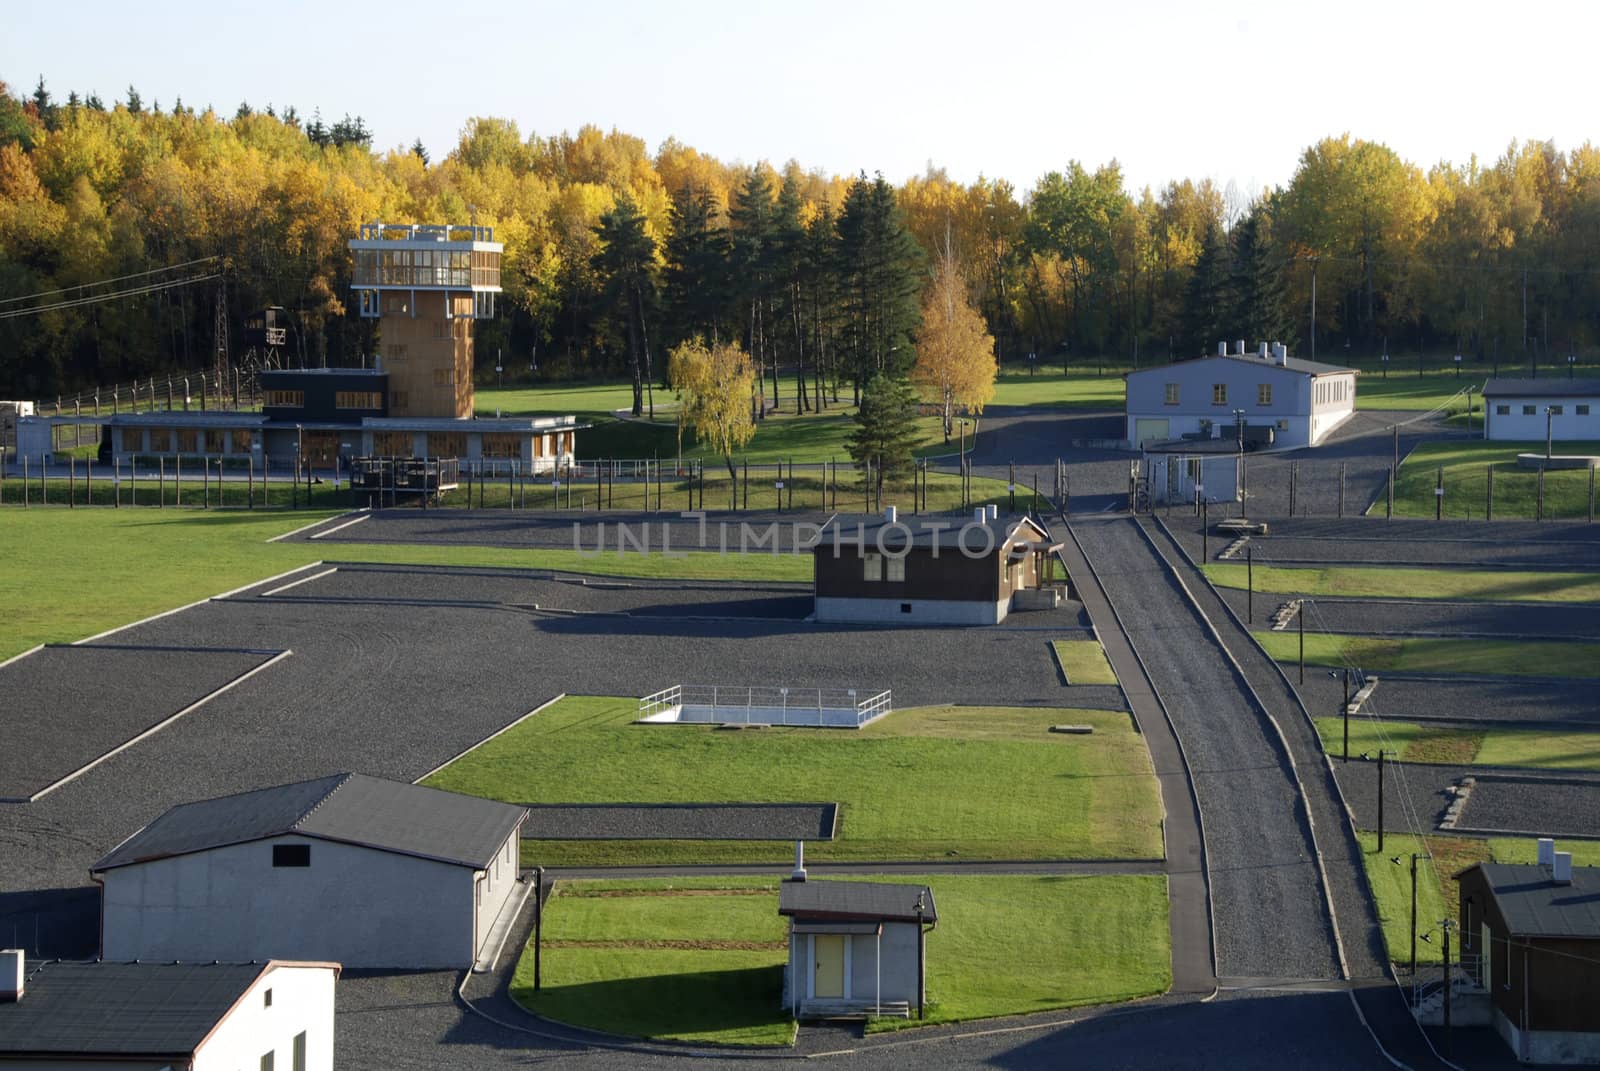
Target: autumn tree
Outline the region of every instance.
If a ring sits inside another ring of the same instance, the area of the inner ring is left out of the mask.
[[[965,278],[953,256],[948,253],[940,259],[922,300],[922,319],[916,335],[916,358],[911,376],[912,382],[941,405],[944,440],[950,440],[956,406],[968,414],[980,414],[985,404],[993,398],[996,370],[993,338],[969,300]]]
[[[674,348],[669,354],[668,377],[679,398],[678,449],[682,454],[682,434],[685,426],[692,426],[699,440],[709,445],[724,457],[731,480],[738,480],[732,454],[751,440],[757,428],[749,409],[749,398],[755,389],[756,373],[748,354],[735,341],[717,342],[708,347],[702,338],[697,337]]]

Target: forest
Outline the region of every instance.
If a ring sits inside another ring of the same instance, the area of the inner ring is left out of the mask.
[[[230,116],[173,102],[53,95],[42,78],[31,95],[0,84],[0,397],[36,398],[159,373],[213,367],[220,345],[235,362],[247,360],[241,326],[252,310],[282,305],[292,325],[282,359],[293,364],[359,364],[376,350],[372,325],[354,315],[347,241],[364,221],[492,224],[506,249],[498,317],[478,326],[478,374],[549,378],[664,374],[670,349],[695,337],[739,342],[756,362],[764,404],[803,409],[853,393],[877,371],[903,372],[912,364],[921,297],[941,262],[955,265],[1002,361],[1057,367],[1108,359],[1124,366],[1199,355],[1221,339],[1284,339],[1301,357],[1454,351],[1471,359],[1518,362],[1600,345],[1600,148],[1514,142],[1493,160],[1418,166],[1390,147],[1341,133],[1305,148],[1286,186],[1249,192],[1189,178],[1131,192],[1115,160],[1091,167],[1072,160],[1021,191],[1001,179],[960,183],[934,167],[897,185],[865,170],[843,176],[786,164],[724,162],[670,138],[655,148],[620,130],[525,135],[506,118],[467,118],[457,143],[435,160],[422,144],[375,152],[364,121],[240,104]]]

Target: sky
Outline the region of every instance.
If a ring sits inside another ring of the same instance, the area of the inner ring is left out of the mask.
[[[1598,137],[1591,60],[1600,25],[1600,2],[1351,2],[1011,2],[832,0],[781,4],[757,0],[453,3],[159,2],[151,6],[86,0],[61,17],[35,3],[0,6],[0,79],[26,94],[42,74],[54,96],[97,91],[108,104],[134,84],[146,103],[210,105],[230,117],[240,102],[364,117],[380,150],[421,140],[436,160],[453,148],[468,117],[493,116],[515,120],[523,134],[553,135],[589,124],[640,136],[652,150],[670,137],[728,162],[787,161],[831,173],[879,172],[896,184],[935,165],[964,183],[986,174],[1026,191],[1044,174],[1078,160],[1089,168],[1119,160],[1131,193],[1185,177],[1235,183],[1244,195],[1290,181],[1302,150],[1321,138],[1345,133],[1383,143],[1419,166],[1499,157],[1513,139],[1553,139],[1564,150]]]

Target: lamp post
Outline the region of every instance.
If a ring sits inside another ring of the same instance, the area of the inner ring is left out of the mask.
[[[1545,407],[1545,413],[1547,420],[1546,449],[1546,456],[1547,464],[1551,457],[1552,449],[1553,417],[1555,408],[1552,404]]]
[[[1460,378],[1462,359],[1462,354],[1454,354],[1454,361],[1456,378]]]
[[[918,936],[917,947],[917,988],[918,1020],[924,1019],[925,985],[925,937],[923,927],[926,908],[925,889],[919,889],[918,896],[915,906]]]
[[[1243,518],[1245,514],[1245,503],[1243,453],[1243,435],[1245,424],[1245,410],[1241,408],[1233,410],[1236,423],[1237,462],[1236,469],[1236,495],[1239,505],[1239,517]]]

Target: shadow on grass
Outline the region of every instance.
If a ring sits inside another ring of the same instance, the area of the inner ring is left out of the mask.
[[[675,972],[562,985],[546,985],[537,995],[521,976],[511,987],[512,998],[536,1013],[564,1023],[624,1035],[658,1038],[688,1038],[713,1043],[743,1045],[789,1044],[792,1039],[791,1018],[780,1008],[783,967],[777,965],[754,968]],[[583,950],[571,954],[588,955]]]

